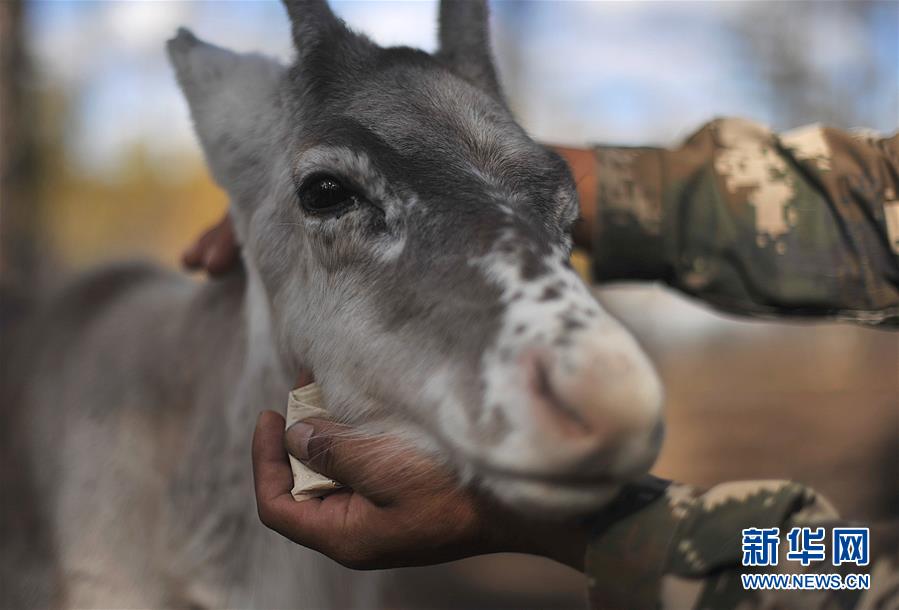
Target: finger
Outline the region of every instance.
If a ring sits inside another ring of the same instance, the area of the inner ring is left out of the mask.
[[[230,217],[226,215],[213,230],[208,249],[205,254],[204,263],[207,272],[214,275],[222,274],[233,269],[239,263],[239,248]]]
[[[232,270],[237,265],[238,261],[237,251],[229,248],[220,246],[218,243],[213,243],[207,252],[203,262],[203,267],[211,276],[220,276]]]
[[[284,420],[281,415],[273,411],[264,411],[259,416],[254,434],[252,448],[252,456],[257,498],[273,499],[285,494],[289,494],[292,487],[292,474],[288,458],[283,449],[283,436]]]
[[[289,461],[283,447],[281,431],[284,427],[284,418],[273,411],[263,411],[256,422],[256,430],[253,435],[253,483],[256,494],[256,504],[260,519],[269,527],[303,544],[310,543],[303,529],[309,525],[310,519],[320,501],[315,499],[297,502],[289,492],[294,483]]]
[[[183,266],[190,270],[197,270],[203,268],[205,258],[208,245],[215,227],[211,227],[202,233],[182,254],[181,261]]]
[[[199,268],[201,260],[201,257],[199,253],[199,246],[198,242],[195,242],[181,253],[181,265],[188,270],[195,270]]]
[[[452,476],[438,465],[426,457],[388,437],[361,437],[352,428],[321,419],[310,419],[293,425],[285,434],[285,445],[290,453],[318,472],[352,488],[377,504],[382,505],[389,504],[403,497],[411,491],[434,490],[452,486]]]
[[[253,439],[252,452],[255,495],[260,519],[268,527],[302,545],[325,552],[328,539],[340,539],[345,521],[345,510],[341,510],[340,502],[330,501],[327,510],[322,510],[322,500],[313,498],[298,503],[289,492],[292,486],[292,475],[287,456],[283,449],[283,417],[272,411],[264,411],[259,417]]]

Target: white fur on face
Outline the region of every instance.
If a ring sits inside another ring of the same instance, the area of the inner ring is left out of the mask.
[[[562,265],[563,253],[555,251],[542,260],[547,272],[534,279],[527,280],[523,277],[520,259],[515,252],[496,250],[472,263],[491,281],[502,289],[501,302],[506,309],[497,339],[493,347],[484,354],[481,366],[484,388],[485,420],[492,416],[492,409],[501,409],[513,425],[513,431],[506,443],[510,464],[516,460],[516,445],[527,440],[530,431],[535,423],[525,409],[509,409],[508,404],[526,404],[528,383],[523,368],[517,366],[516,359],[528,346],[547,346],[563,333],[565,312],[574,311],[576,318],[586,324],[587,316],[602,318],[608,317],[573,271]],[[547,290],[556,290],[559,298],[541,299]],[[509,234],[504,237],[504,241],[515,242],[515,235]],[[571,359],[571,353],[560,352],[562,359]]]
[[[451,436],[476,461],[486,465],[491,486],[504,500],[543,506],[595,506],[613,493],[614,485],[557,489],[547,482],[509,479],[494,471],[551,477],[594,474],[608,477],[609,481],[620,481],[648,469],[658,449],[657,429],[662,399],[661,386],[650,363],[629,333],[602,309],[573,270],[563,264],[565,253],[559,247],[543,258],[544,272],[533,278],[524,278],[521,261],[512,248],[499,248],[472,264],[501,289],[505,313],[494,346],[485,352],[480,363],[484,390],[483,409],[474,423],[461,416],[443,419],[453,429]],[[596,432],[570,439],[557,434],[534,410],[534,383],[532,362],[536,357],[545,365],[550,382],[562,395],[578,397],[566,401],[576,416],[596,424]],[[507,433],[494,444],[483,445],[472,442],[472,430],[498,420],[506,421]],[[571,470],[589,456],[598,456],[606,466],[605,473]],[[564,392],[571,383],[580,386],[576,392]]]

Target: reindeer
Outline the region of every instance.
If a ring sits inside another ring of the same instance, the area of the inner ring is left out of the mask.
[[[630,334],[603,310],[569,265],[570,229],[578,214],[575,185],[562,159],[527,136],[505,105],[490,54],[485,2],[444,0],[440,8],[439,51],[432,55],[410,48],[381,48],[337,19],[323,0],[285,0],[297,54],[292,65],[207,44],[182,28],[167,47],[212,174],[230,196],[230,209],[242,247],[243,271],[221,281],[198,282],[144,263],[112,266],[78,278],[6,336],[16,381],[17,437],[28,465],[28,486],[48,540],[56,604],[63,607],[357,607],[375,598],[379,574],[354,572],[282,539],[259,524],[252,493],[248,446],[257,411],[282,405],[300,366],[313,367],[334,418],[368,434],[388,433],[438,458],[458,473],[460,484],[476,484],[511,506],[561,517],[602,507],[625,481],[648,470],[659,448],[661,389],[653,367]]]

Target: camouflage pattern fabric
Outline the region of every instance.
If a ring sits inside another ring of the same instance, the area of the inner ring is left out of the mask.
[[[742,566],[742,529],[777,527],[785,534],[793,527],[825,527],[829,541],[831,527],[850,525],[839,520],[831,505],[806,487],[786,481],[727,482],[704,491],[650,477],[627,488],[609,511],[598,517],[588,550],[585,570],[589,580],[591,608],[616,610],[657,608],[683,610],[718,609],[890,609],[899,608],[899,522],[871,527],[870,546],[871,558],[868,566],[832,566],[829,553],[826,561],[810,563],[809,567],[784,559],[788,546],[783,540],[777,567],[751,568]],[[765,591],[744,589],[740,574],[765,573],[865,573],[870,575],[869,590],[807,591],[793,590]]]
[[[761,125],[739,119],[720,119],[704,126],[678,149],[595,147],[599,179],[593,273],[597,281],[660,279],[725,311],[754,316],[822,316],[899,329],[899,136],[883,139],[871,134],[811,126],[776,135]]]
[[[677,149],[596,147],[599,187],[592,273],[597,281],[658,279],[729,312],[762,317],[822,316],[899,329],[899,135],[888,139],[813,126],[777,135],[762,126],[739,119],[719,119],[702,128]],[[829,560],[804,567],[783,557],[788,547],[782,543],[777,567],[743,567],[742,529],[776,527],[784,534],[794,527],[825,527],[828,541],[832,527],[844,526],[829,503],[806,487],[786,481],[730,482],[704,490],[649,477],[627,488],[610,509],[598,517],[585,560],[593,609],[661,608],[689,609],[899,609],[899,522],[870,525],[871,562],[866,566],[833,566]],[[869,590],[812,591],[744,589],[741,574],[766,573],[869,573],[871,580]]]

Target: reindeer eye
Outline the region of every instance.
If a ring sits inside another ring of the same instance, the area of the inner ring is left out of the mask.
[[[346,187],[336,178],[325,175],[317,175],[305,181],[299,190],[299,199],[304,209],[312,213],[326,213],[340,211],[356,203],[359,199],[358,194]]]

